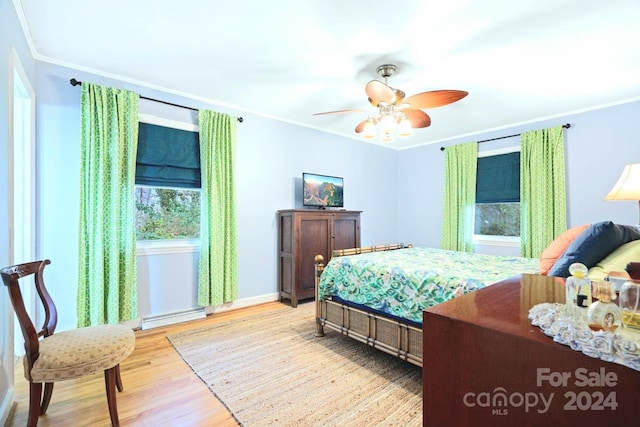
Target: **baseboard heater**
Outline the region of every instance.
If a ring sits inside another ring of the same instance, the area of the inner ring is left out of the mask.
[[[158,315],[143,317],[140,329],[145,330],[170,325],[193,320],[202,319],[206,317],[205,308],[203,307],[199,307],[197,308]]]

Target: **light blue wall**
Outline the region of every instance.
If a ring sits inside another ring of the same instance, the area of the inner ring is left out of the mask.
[[[398,239],[428,246],[439,247],[441,238],[444,174],[444,154],[440,149],[441,145],[445,146],[521,133],[521,132],[569,123],[571,127],[565,130],[565,155],[566,159],[568,227],[607,220],[623,224],[639,224],[638,203],[630,201],[603,201],[604,197],[613,186],[627,163],[640,163],[640,101],[628,103],[497,131],[480,134],[474,137],[449,141],[445,144],[429,145],[399,152],[399,178]],[[519,145],[521,138],[516,137],[479,144],[479,150],[489,150],[508,146]]]
[[[568,200],[568,225],[572,226],[604,220],[610,220],[616,223],[627,224],[639,224],[638,202],[629,201],[604,201],[603,199],[617,181],[625,165],[631,163],[640,163],[640,101],[632,103],[581,114],[569,118],[568,122],[575,124],[567,133],[566,153],[568,160],[567,164]]]
[[[53,260],[48,269],[47,283],[60,311],[59,329],[73,328],[76,323],[77,230],[79,205],[79,114],[80,88],[69,85],[70,78],[133,90],[144,96],[198,108],[207,108],[243,117],[245,122],[238,124],[236,162],[239,263],[239,299],[249,299],[277,293],[276,210],[300,207],[302,172],[306,171],[345,177],[345,209],[362,210],[361,237],[363,246],[396,241],[397,232],[397,190],[398,152],[382,147],[326,134],[313,130],[241,112],[218,107],[129,84],[46,63],[38,63],[37,77],[38,99],[38,147],[41,153],[39,210],[41,219],[39,240],[42,256]],[[195,304],[196,274],[194,256],[187,254],[165,254],[139,259],[139,315],[157,314],[190,308]],[[195,115],[187,110],[150,103],[141,103],[141,112],[176,120],[194,122]]]
[[[17,56],[32,86],[34,81],[33,74],[34,64],[12,4],[7,0],[0,0],[0,157],[1,161],[0,166],[0,268],[8,265],[11,260],[9,252],[9,190],[10,186],[8,170],[9,166],[10,108],[10,98],[12,91],[10,84],[13,71],[12,56],[12,48]],[[14,381],[13,317],[6,288],[0,284],[0,336],[0,425],[5,421],[13,401],[12,392]]]

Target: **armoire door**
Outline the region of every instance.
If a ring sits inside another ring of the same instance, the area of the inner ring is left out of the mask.
[[[301,299],[313,297],[315,293],[315,275],[314,260],[316,255],[321,254],[325,259],[329,259],[330,253],[330,243],[331,219],[329,215],[320,216],[304,215],[300,217],[299,252],[297,256],[298,280],[299,280],[298,287],[299,294],[297,299]]]
[[[357,247],[360,245],[360,218],[359,214],[355,215],[342,215],[338,214],[334,216],[333,227],[333,241],[332,250],[341,249],[345,249]]]

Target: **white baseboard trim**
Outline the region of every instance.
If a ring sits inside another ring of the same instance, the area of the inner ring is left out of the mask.
[[[240,308],[248,307],[265,303],[276,301],[280,298],[278,293],[272,293],[259,296],[242,299],[216,306],[210,306],[206,307],[206,314],[210,314],[223,312]]]
[[[14,391],[13,387],[10,387],[5,395],[1,405],[0,406],[0,425],[4,426],[8,425],[8,422],[12,414],[15,409],[16,404],[14,401]]]
[[[242,299],[216,306],[198,307],[189,308],[179,312],[146,316],[140,317],[129,321],[123,322],[123,325],[136,329],[149,329],[153,327],[165,326],[204,317],[210,314],[223,312],[236,309],[248,307],[275,301],[279,300],[279,293],[272,293],[259,296]],[[203,315],[197,314],[192,318],[188,317],[189,313],[198,311],[202,311]],[[157,320],[150,322],[148,321],[155,318]]]
[[[180,323],[193,320],[202,319],[206,317],[204,306],[191,309],[158,315],[146,316],[142,318],[141,329],[144,330]]]

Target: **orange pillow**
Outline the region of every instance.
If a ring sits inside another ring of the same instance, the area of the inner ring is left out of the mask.
[[[585,224],[583,225],[575,226],[562,233],[554,239],[552,243],[544,250],[540,256],[540,274],[547,275],[558,258],[565,252],[567,248],[584,230],[590,226],[590,224]]]

